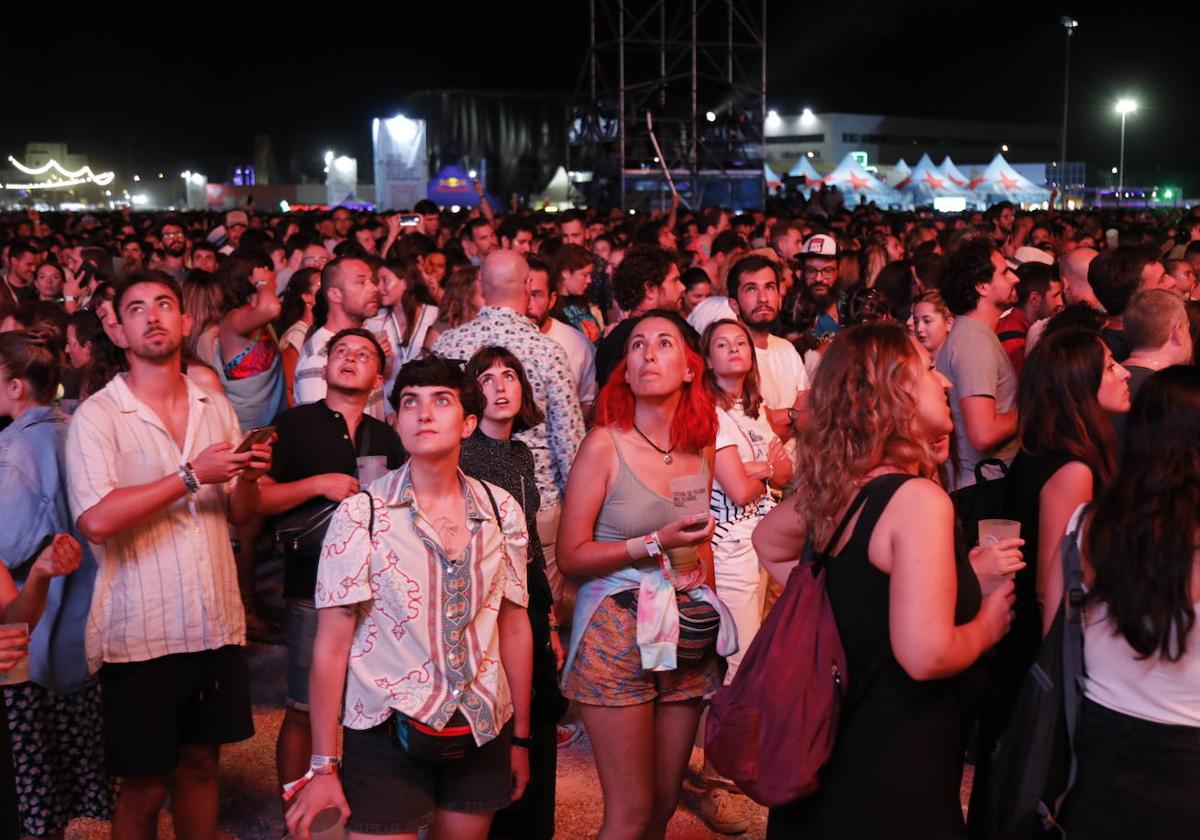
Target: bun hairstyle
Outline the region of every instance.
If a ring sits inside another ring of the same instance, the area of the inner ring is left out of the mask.
[[[50,331],[35,329],[29,332],[0,332],[0,366],[7,378],[23,380],[29,387],[33,398],[38,404],[47,405],[53,401],[59,384],[62,359],[55,336]]]

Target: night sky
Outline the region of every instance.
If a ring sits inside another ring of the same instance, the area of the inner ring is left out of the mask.
[[[432,88],[474,88],[572,91],[587,47],[587,0],[512,3],[331,5],[327,16],[244,10],[248,6],[200,5],[190,23],[182,5],[151,7],[137,15],[107,7],[94,18],[8,20],[1,60],[5,106],[0,123],[0,154],[21,155],[26,141],[65,141],[96,163],[125,174],[200,167],[216,160],[251,160],[254,134],[270,133],[278,155],[318,175],[325,148],[368,156],[370,117],[394,112],[405,93]],[[1071,47],[1070,159],[1087,159],[1090,175],[1117,163],[1120,120],[1111,109],[1118,95],[1134,96],[1141,107],[1127,122],[1127,183],[1183,184],[1191,195],[1200,194],[1200,164],[1194,139],[1199,125],[1195,18],[1177,13],[1182,3],[1125,3],[1125,13],[1099,11],[1100,4],[925,2],[919,4],[772,0],[768,13],[768,103],[783,113],[800,109],[1008,120],[1056,125],[1061,122],[1064,33],[1057,20],[1065,12],[1081,21]]]

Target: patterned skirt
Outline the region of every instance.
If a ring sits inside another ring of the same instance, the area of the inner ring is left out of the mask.
[[[62,831],[70,820],[83,817],[101,820],[110,820],[114,798],[114,784],[105,767],[100,689],[98,683],[69,694],[55,694],[33,683],[26,683],[4,689],[12,746],[12,759],[15,772],[22,833],[36,837]]]

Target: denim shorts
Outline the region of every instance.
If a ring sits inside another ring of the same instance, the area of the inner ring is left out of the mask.
[[[287,678],[286,705],[300,711],[307,711],[309,700],[309,680],[318,621],[318,612],[312,599],[288,598],[287,605],[286,647],[287,651]]]
[[[500,810],[510,805],[511,781],[511,722],[505,725],[499,735],[463,759],[445,764],[429,764],[411,759],[395,741],[393,723],[389,721],[368,730],[343,729],[343,788],[352,813],[346,831],[367,834],[411,833],[429,825],[436,809],[466,813],[484,813]],[[450,721],[450,725],[466,723],[457,713]]]

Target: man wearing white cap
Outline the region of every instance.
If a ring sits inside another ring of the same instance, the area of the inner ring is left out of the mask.
[[[815,337],[822,339],[835,335],[841,328],[838,308],[840,289],[837,280],[838,271],[837,244],[833,237],[825,234],[815,234],[805,241],[800,252],[803,266],[802,273],[803,279],[815,302],[819,313],[812,331]]]
[[[239,245],[241,238],[248,226],[249,219],[247,213],[241,210],[232,210],[226,213],[225,219],[226,241],[225,245],[219,251],[225,255],[231,254]]]

